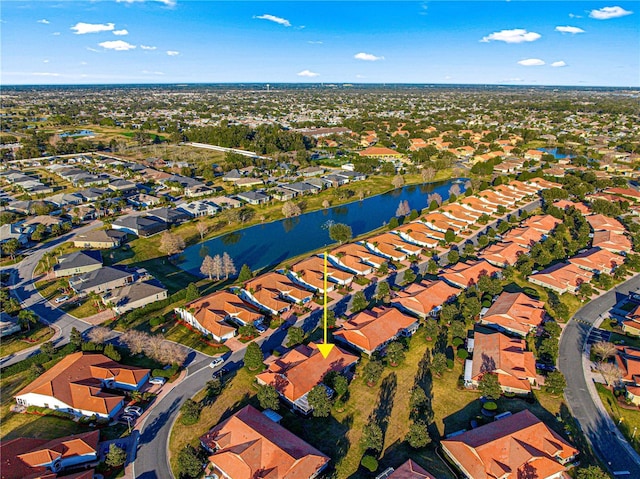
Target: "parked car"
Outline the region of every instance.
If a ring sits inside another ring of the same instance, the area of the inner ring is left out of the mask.
[[[157,385],[164,385],[166,381],[166,378],[160,377],[152,377],[149,381],[149,383]]]
[[[218,357],[216,358],[215,358],[210,362],[209,367],[214,368],[223,364],[224,363],[224,359],[222,357]]]
[[[130,424],[134,423],[137,418],[135,416],[127,414],[125,414],[120,417],[120,421]]]
[[[143,414],[143,410],[141,407],[137,406],[128,406],[124,408],[124,413],[134,415],[138,417]]]
[[[68,300],[69,298],[68,294],[63,296],[59,297],[55,299],[55,303],[58,304]]]
[[[264,333],[268,329],[266,325],[264,323],[260,322],[260,323],[255,324],[255,326],[258,332],[260,333]]]

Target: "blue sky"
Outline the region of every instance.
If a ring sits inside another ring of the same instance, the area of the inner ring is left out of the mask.
[[[4,0],[2,8],[0,81],[5,85],[23,84],[187,83],[212,82],[437,83],[626,86],[640,86],[640,3],[611,1],[595,2],[511,1],[351,2],[291,1],[287,2],[166,0],[30,1]]]

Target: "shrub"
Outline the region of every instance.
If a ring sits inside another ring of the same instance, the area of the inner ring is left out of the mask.
[[[452,341],[452,345],[456,348],[464,344],[464,340],[458,337],[454,337]]]
[[[376,458],[370,455],[366,455],[362,458],[361,463],[361,465],[371,472],[375,472],[378,468],[378,462]]]
[[[488,411],[496,411],[497,409],[497,405],[495,402],[491,401],[484,403],[483,408]]]
[[[454,365],[454,361],[451,359],[447,359],[447,369],[453,369]]]
[[[56,350],[51,358],[41,354],[37,354],[0,370],[1,375],[6,378],[30,369],[33,364],[43,365],[51,360],[59,360],[64,357],[75,352],[75,346],[70,343]]]
[[[152,377],[163,377],[167,379],[169,379],[174,376],[177,372],[179,368],[179,364],[173,364],[170,368],[166,369],[153,369],[151,373]]]
[[[156,327],[164,323],[164,318],[161,316],[156,316],[149,321],[149,325],[152,327]]]
[[[462,360],[466,360],[468,358],[469,354],[466,349],[459,349],[457,352],[457,357]]]

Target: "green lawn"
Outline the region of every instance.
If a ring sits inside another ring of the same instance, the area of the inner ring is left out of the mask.
[[[40,281],[35,283],[36,288],[41,295],[47,300],[51,300],[56,297],[62,295],[63,290],[58,283],[59,279],[54,279],[52,280],[48,280]]]
[[[199,333],[189,329],[183,325],[176,322],[170,328],[164,335],[166,339],[180,343],[197,350],[205,354],[210,355],[223,354],[229,351],[229,348],[222,344],[215,347],[208,344],[203,340],[203,336]]]
[[[637,429],[640,428],[640,410],[636,407],[629,409],[624,408],[619,404],[617,399],[612,392],[602,384],[596,383],[596,388],[604,406],[608,413],[619,429],[635,450],[640,452],[640,434],[637,433]]]
[[[40,322],[38,322],[32,326],[30,331],[25,331],[14,334],[6,338],[4,338],[0,344],[0,357],[2,357],[10,355],[44,342],[50,339],[54,333],[53,329]]]
[[[94,315],[104,310],[105,309],[100,309],[96,306],[96,302],[92,299],[86,298],[78,304],[74,303],[70,303],[62,305],[61,308],[62,309],[69,314],[77,318],[86,318]]]

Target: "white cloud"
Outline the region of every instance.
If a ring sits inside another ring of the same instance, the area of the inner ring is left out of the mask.
[[[173,7],[177,4],[177,0],[150,0],[160,3],[164,4],[164,5],[169,7]],[[116,0],[117,3],[126,3],[130,4],[135,3],[142,3],[146,1],[147,0]]]
[[[167,55],[172,56],[176,56],[180,54],[180,53],[181,52],[177,51],[170,50],[166,52]]]
[[[128,30],[124,29],[120,29],[122,30],[114,30],[112,33],[115,35],[120,36],[124,36],[129,34]]]
[[[593,10],[589,13],[589,17],[600,20],[605,20],[613,18],[616,18],[632,14],[634,12],[626,10],[619,6],[615,6],[611,7],[604,7],[598,10]]]
[[[584,30],[578,27],[570,26],[556,26],[554,30],[563,33],[568,33],[573,34],[582,33],[586,32]]]
[[[113,41],[105,41],[98,44],[105,49],[119,51],[127,51],[136,48],[136,46],[122,40],[117,40]]]
[[[562,61],[558,61],[551,63],[551,67],[564,67],[568,65],[563,61],[561,60]]]
[[[356,74],[356,78],[361,79],[363,79],[367,77],[365,76],[360,74]]]
[[[297,73],[298,76],[304,77],[308,77],[310,78],[319,76],[319,73],[314,72],[307,69],[308,70],[304,70]]]
[[[49,23],[51,22],[46,19],[41,19],[37,21],[37,23],[46,24],[51,24]]]
[[[155,46],[140,45],[140,48],[143,50],[155,50],[158,48]]]
[[[323,44],[323,41],[308,41],[309,44],[316,44],[318,45]]]
[[[521,60],[517,62],[519,65],[526,66],[540,66],[545,65],[545,62],[540,59],[533,58],[529,59]]]
[[[42,63],[49,63],[50,60],[46,59],[42,61],[44,62]]]
[[[569,17],[572,18],[584,18],[580,15],[577,15],[572,13],[569,13]]]
[[[88,65],[88,62],[83,61],[79,63],[81,64],[79,65]]]
[[[60,73],[46,72],[33,72],[32,75],[35,76],[39,76],[56,77],[60,76]]]
[[[58,32],[55,32],[51,34],[54,36],[58,36],[62,33]]]
[[[114,23],[100,24],[92,24],[80,22],[75,25],[71,27],[75,34],[81,35],[79,34],[97,33],[107,31],[114,31],[115,27]]]
[[[286,19],[269,14],[265,14],[258,16],[254,16],[253,18],[257,19],[261,19],[273,22],[282,25],[286,27],[290,27],[291,23]]]
[[[524,29],[512,29],[510,30],[502,30],[498,32],[494,32],[489,35],[484,37],[480,40],[481,42],[500,41],[507,43],[515,43],[530,42],[540,39],[541,35],[535,32],[529,32]]]
[[[372,54],[368,53],[361,52],[354,55],[354,58],[359,60],[368,61],[375,61],[384,60],[384,56],[376,56]]]
[[[159,75],[163,75],[166,73],[159,71],[152,71],[144,70],[140,73],[146,74]]]

